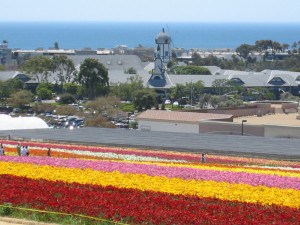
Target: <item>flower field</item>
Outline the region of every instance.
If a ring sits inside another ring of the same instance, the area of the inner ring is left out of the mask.
[[[300,218],[300,162],[284,161],[265,159],[212,155],[208,155],[206,163],[201,163],[201,154],[122,148],[45,143],[29,142],[20,143],[29,147],[30,157],[23,157],[17,156],[16,146],[18,143],[14,141],[0,140],[5,149],[5,156],[0,156],[0,204],[9,202],[14,206],[25,206],[29,208],[74,214],[79,214],[107,219],[114,221],[125,221],[130,224],[299,224]],[[51,148],[51,157],[47,156],[48,148]]]

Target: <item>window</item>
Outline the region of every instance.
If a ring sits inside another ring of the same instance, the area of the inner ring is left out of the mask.
[[[232,78],[231,81],[233,84],[242,85],[246,84],[239,78]]]
[[[274,85],[282,85],[286,83],[281,77],[274,77],[267,83]]]

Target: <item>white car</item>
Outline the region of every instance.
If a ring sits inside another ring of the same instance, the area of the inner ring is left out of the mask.
[[[166,101],[165,99],[165,104],[171,104],[171,101],[167,99]]]
[[[173,104],[175,106],[179,106],[179,105],[178,101],[174,101]]]

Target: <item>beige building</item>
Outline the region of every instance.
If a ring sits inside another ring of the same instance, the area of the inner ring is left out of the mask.
[[[218,114],[206,113],[184,112],[173,111],[159,110],[148,110],[137,116],[138,126],[138,130],[155,131],[177,132],[190,133],[199,133],[199,125],[201,121],[222,121],[233,122],[233,116],[228,114]]]

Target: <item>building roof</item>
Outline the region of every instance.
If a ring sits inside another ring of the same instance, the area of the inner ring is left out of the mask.
[[[165,73],[166,79],[164,86],[162,87],[158,85],[162,89],[167,89],[178,84],[194,83],[198,81],[203,81],[205,87],[212,87],[215,79],[226,79],[228,80],[238,78],[244,83],[243,86],[248,87],[270,87],[274,86],[279,87],[298,87],[300,84],[300,72],[296,72],[273,70],[265,70],[260,72],[227,70],[223,70],[218,67],[212,66],[206,66],[211,71],[213,75],[191,75],[169,74]],[[134,74],[126,74],[125,71],[132,67],[136,69],[138,75],[142,77],[144,86],[147,86],[151,88],[157,88],[155,84],[148,83],[150,76],[149,72],[153,69],[155,63],[149,63],[145,68],[145,63],[142,63],[139,57],[134,55],[69,55],[68,57],[73,61],[77,69],[79,69],[80,65],[86,58],[91,58],[98,59],[108,69],[109,81],[111,83],[121,83],[126,82],[128,77],[134,76]],[[21,72],[15,71],[0,71],[0,80],[4,81],[14,77]],[[280,77],[284,82],[269,82],[275,77]],[[49,77],[49,82],[55,82],[56,78],[56,74],[52,74]],[[38,82],[32,79],[29,83],[36,83]]]
[[[135,68],[137,70],[142,70],[144,69],[144,65],[141,61],[139,57],[135,55],[84,55],[72,55],[68,56],[73,62],[75,66],[75,67],[79,67],[82,62],[87,58],[91,58],[96,59],[100,62],[109,70],[126,70],[130,68],[131,67]]]
[[[1,81],[5,81],[9,79],[13,78],[16,73],[16,71],[0,71],[0,79]]]
[[[286,74],[284,73],[276,75],[276,77],[279,77],[286,82],[276,85],[268,82],[274,77],[274,75],[259,73],[247,72],[247,74],[240,74],[236,73],[234,74],[228,73],[230,74],[216,75],[190,75],[170,74],[169,76],[173,84],[179,84],[194,83],[198,81],[203,81],[204,86],[207,87],[213,87],[213,82],[218,79],[225,79],[229,80],[234,79],[239,79],[243,82],[245,87],[266,87],[275,86],[298,87],[298,84],[296,80],[297,77],[291,76],[290,74]]]
[[[138,115],[136,119],[139,120],[156,120],[163,121],[161,120],[168,121],[193,122],[195,123],[206,120],[218,120],[229,119],[233,117],[232,115],[226,114],[220,114],[206,113],[186,112],[173,111],[159,110],[148,110]]]
[[[150,76],[148,72],[144,70],[137,70],[137,73],[135,74],[129,74],[124,72],[124,70],[109,70],[108,73],[109,79],[109,83],[113,83],[115,84],[119,83],[123,83],[127,82],[130,77],[134,76],[138,76],[142,78],[143,84],[145,86],[147,86],[147,83]]]

